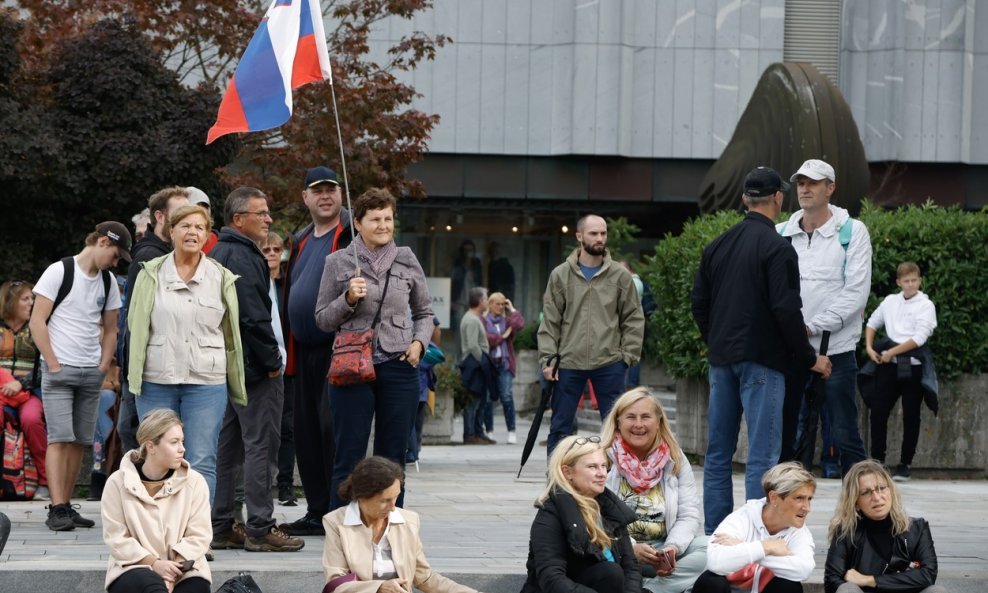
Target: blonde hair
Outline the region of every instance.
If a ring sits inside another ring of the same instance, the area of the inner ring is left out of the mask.
[[[626,410],[641,401],[647,400],[652,403],[658,424],[654,442],[649,446],[649,453],[657,449],[663,441],[669,448],[670,457],[674,462],[673,473],[678,474],[681,468],[682,450],[671,430],[668,419],[660,403],[647,387],[636,387],[626,392],[616,400],[610,412],[604,420],[601,432],[601,445],[606,451],[610,448],[620,431],[619,427],[621,419]]]
[[[899,535],[908,531],[909,519],[902,505],[900,493],[885,466],[874,460],[866,460],[854,464],[844,477],[834,516],[830,522],[828,530],[828,540],[833,543],[841,539],[850,540],[855,533],[860,515],[857,505],[861,492],[859,481],[862,476],[874,475],[889,488],[890,504],[890,514],[893,536]]]
[[[591,442],[585,437],[569,436],[558,443],[549,460],[549,481],[546,489],[536,502],[536,507],[541,507],[554,491],[561,490],[571,495],[577,504],[589,534],[591,543],[603,549],[610,547],[612,539],[599,524],[600,512],[600,507],[595,499],[577,492],[571,483],[565,476],[563,466],[573,467],[579,459],[585,456],[602,450],[600,442]],[[582,444],[576,443],[582,440]]]
[[[770,492],[774,492],[781,497],[785,498],[800,488],[809,485],[816,489],[816,480],[813,474],[806,470],[800,462],[792,461],[775,465],[764,473],[761,481],[761,485],[766,495]]]
[[[500,302],[505,303],[507,300],[506,296],[500,292],[493,292],[488,297],[488,304]]]
[[[175,425],[184,426],[179,416],[172,409],[160,408],[151,411],[143,418],[138,428],[136,435],[139,446],[136,455],[132,455],[131,459],[135,464],[145,461],[147,457],[147,447],[148,443],[158,444],[163,436]]]
[[[166,235],[170,235],[171,229],[184,219],[195,214],[199,214],[203,216],[206,222],[206,233],[209,234],[212,230],[213,220],[209,210],[198,204],[189,204],[180,207],[173,211],[171,215],[168,219],[164,230]]]

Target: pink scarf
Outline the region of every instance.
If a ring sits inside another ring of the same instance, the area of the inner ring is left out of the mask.
[[[619,469],[619,473],[625,479],[635,492],[640,494],[649,491],[661,480],[663,473],[663,468],[670,458],[669,447],[663,442],[643,460],[639,459],[637,455],[630,449],[619,434],[617,434],[611,447],[614,459]]]

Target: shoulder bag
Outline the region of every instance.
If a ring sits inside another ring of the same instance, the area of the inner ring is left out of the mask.
[[[332,356],[328,377],[330,384],[337,386],[348,386],[371,382],[376,378],[373,362],[375,328],[380,320],[381,312],[390,281],[391,273],[389,268],[378,308],[370,328],[361,331],[349,330],[341,330],[337,332],[334,340]]]

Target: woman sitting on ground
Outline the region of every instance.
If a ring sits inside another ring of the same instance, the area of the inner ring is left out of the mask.
[[[707,570],[698,579],[693,588],[693,593],[727,593],[737,589],[767,593],[798,593],[803,591],[802,582],[809,577],[815,566],[813,537],[805,523],[816,488],[815,478],[797,462],[788,462],[771,467],[763,476],[761,484],[767,495],[763,499],[750,500],[742,507],[726,517],[715,530],[707,550]]]
[[[406,593],[414,587],[426,593],[476,593],[473,589],[456,583],[431,569],[424,555],[419,533],[420,517],[414,512],[396,507],[396,501],[402,489],[404,472],[397,463],[378,455],[360,460],[339,488],[339,496],[349,504],[322,517],[326,535],[322,562],[326,580],[322,593]]]
[[[616,495],[606,488],[607,460],[598,437],[569,436],[560,442],[549,459],[549,485],[535,505],[539,508],[532,526],[527,566],[528,577],[521,593],[595,592],[600,593],[642,593],[642,577],[628,533],[628,525],[639,519]]]
[[[110,475],[105,486],[101,503],[104,540],[110,551],[105,587],[109,593],[140,591],[147,593],[210,593],[211,576],[205,556],[212,537],[208,488],[204,478],[191,468],[183,456],[185,452],[183,426],[177,414],[169,409],[158,409],[147,413],[136,432],[139,448],[124,455],[119,470]]]
[[[644,387],[637,387],[622,395],[615,403],[602,428],[602,444],[612,464],[607,477],[607,487],[636,513],[638,519],[627,528],[634,542],[633,549],[645,577],[644,588],[655,593],[680,593],[691,587],[706,565],[707,538],[701,533],[701,512],[692,468],[670,429],[668,420],[658,400]]]
[[[853,465],[845,476],[835,515],[830,523],[828,538],[830,542],[824,576],[825,593],[859,593],[866,589],[870,591],[905,593],[945,593],[946,589],[935,584],[938,571],[937,557],[928,523],[923,518],[908,518],[903,507],[900,494],[885,466],[873,460],[866,460]]]

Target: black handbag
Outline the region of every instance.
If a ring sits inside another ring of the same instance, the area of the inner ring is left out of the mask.
[[[260,588],[250,574],[242,572],[236,576],[229,579],[220,586],[215,593],[263,593]]]

